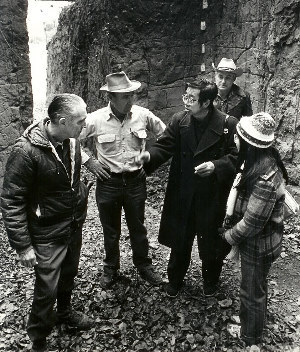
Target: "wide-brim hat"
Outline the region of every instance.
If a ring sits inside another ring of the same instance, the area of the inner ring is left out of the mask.
[[[267,148],[272,145],[275,137],[274,133],[276,128],[276,124],[273,118],[268,113],[264,112],[260,112],[250,116],[243,116],[240,120],[236,127],[237,132],[240,137],[250,144],[256,147],[261,148]]]
[[[106,84],[101,87],[100,90],[104,91],[122,93],[134,91],[140,88],[141,84],[139,81],[131,80],[129,79],[125,73],[126,72],[120,71],[122,72],[113,73],[106,76]]]
[[[213,62],[212,65],[212,66],[215,71],[218,71],[232,73],[236,75],[237,78],[243,74],[243,70],[239,67],[237,67],[232,59],[222,58],[217,67],[216,68]]]

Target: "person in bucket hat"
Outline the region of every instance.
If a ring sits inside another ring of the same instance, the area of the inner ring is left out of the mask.
[[[273,261],[277,259],[281,253],[283,233],[283,208],[285,193],[285,183],[288,179],[287,173],[278,152],[273,146],[276,125],[274,120],[267,112],[261,112],[248,117],[242,117],[237,126],[237,133],[234,138],[239,151],[237,163],[238,174],[234,182],[236,198],[233,203],[233,213],[230,220],[225,218],[224,224],[230,223],[229,229],[220,231],[222,237],[230,244],[238,247],[241,259],[240,318],[241,324],[241,338],[248,345],[255,345],[261,342],[266,321],[267,303],[267,277]]]
[[[147,231],[144,225],[144,214],[146,195],[146,176],[142,167],[135,164],[134,159],[140,152],[145,150],[146,139],[148,131],[157,138],[161,136],[165,128],[165,124],[148,109],[133,104],[134,92],[141,86],[140,82],[128,78],[124,71],[106,75],[106,84],[101,87],[101,91],[107,92],[109,102],[107,106],[89,114],[86,120],[86,126],[80,138],[90,138],[94,140],[97,152],[97,160],[93,157],[89,158],[85,163],[88,169],[97,176],[96,199],[103,229],[105,254],[103,266],[103,273],[100,279],[101,288],[107,289],[113,284],[117,277],[117,272],[120,267],[120,254],[119,243],[121,232],[121,213],[123,207],[128,227],[133,256],[133,262],[143,279],[154,285],[159,285],[161,278],[154,270],[149,253],[149,246],[147,236]]]
[[[212,66],[215,72],[215,81],[218,88],[218,94],[214,102],[215,107],[223,112],[224,112],[239,119],[243,116],[248,116],[252,115],[252,107],[249,93],[243,90],[238,86],[234,83],[237,77],[241,76],[243,72],[241,68],[237,67],[232,59],[222,58],[217,67],[212,62]]]

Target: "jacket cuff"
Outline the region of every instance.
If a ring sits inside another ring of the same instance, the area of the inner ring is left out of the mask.
[[[16,251],[19,256],[24,255],[30,251],[30,250],[34,248],[30,245],[30,246],[24,249],[20,250],[16,250]]]
[[[231,235],[231,229],[229,230],[227,230],[224,235],[227,242],[231,245],[235,245],[235,242]]]

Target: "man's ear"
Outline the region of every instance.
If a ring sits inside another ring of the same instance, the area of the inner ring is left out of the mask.
[[[64,117],[60,117],[59,120],[59,124],[62,125],[66,125],[66,118]]]
[[[210,101],[208,98],[205,102],[204,101],[202,105],[203,107],[204,108],[208,108],[209,104],[210,106]]]

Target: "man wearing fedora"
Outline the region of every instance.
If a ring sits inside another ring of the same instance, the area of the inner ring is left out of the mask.
[[[220,62],[216,68],[214,64],[212,64],[215,72],[215,82],[218,88],[218,94],[214,102],[214,106],[219,110],[227,114],[235,117],[239,119],[243,116],[248,116],[252,115],[252,107],[249,93],[243,90],[233,82],[237,79],[236,78],[242,75],[243,73],[242,69],[237,67],[232,59],[222,58]]]
[[[107,106],[88,115],[85,128],[81,138],[91,137],[94,139],[97,152],[97,162],[92,158],[85,163],[88,169],[96,174],[97,178],[96,197],[100,218],[102,224],[104,237],[105,257],[103,265],[103,273],[100,280],[101,287],[105,289],[110,287],[116,279],[117,272],[120,267],[120,256],[119,243],[121,232],[121,212],[123,207],[129,232],[133,256],[133,262],[143,279],[154,285],[158,285],[161,281],[159,275],[154,271],[149,253],[149,248],[146,229],[144,225],[144,215],[146,195],[146,176],[142,167],[137,165],[134,160],[139,153],[145,150],[147,131],[152,133],[157,138],[161,136],[165,128],[165,124],[151,112],[147,109],[133,104],[134,92],[141,86],[140,82],[129,79],[123,71],[117,73],[113,73],[106,76],[106,84],[99,89],[108,93],[109,102]]]

